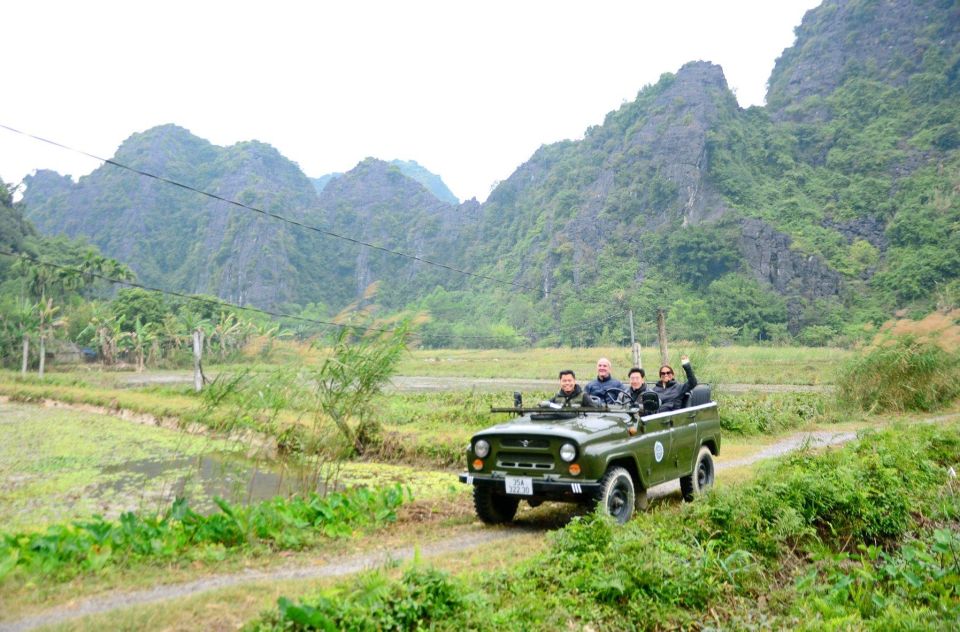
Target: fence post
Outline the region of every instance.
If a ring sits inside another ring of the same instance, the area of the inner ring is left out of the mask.
[[[636,342],[634,327],[633,311],[629,309],[629,318],[631,338],[631,344],[632,358],[633,362],[632,366],[642,368],[642,363],[640,351],[640,344]]]
[[[192,336],[193,340],[194,372],[194,386],[196,392],[201,392],[203,384],[203,376],[201,363],[201,359],[203,347],[203,332],[199,329],[195,329]]]
[[[665,314],[663,308],[658,308],[657,315],[658,336],[661,359],[661,365],[668,364],[668,360],[667,337],[665,325]]]

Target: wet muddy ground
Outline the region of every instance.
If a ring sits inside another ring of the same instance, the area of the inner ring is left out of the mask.
[[[436,497],[452,493],[450,472],[421,470],[405,466],[368,463],[329,463],[314,461],[302,464],[285,464],[248,457],[250,446],[243,441],[194,435],[170,429],[143,425],[98,413],[0,402],[0,523],[5,531],[42,529],[48,523],[100,515],[114,519],[125,511],[163,512],[177,497],[186,497],[197,511],[214,511],[214,496],[236,503],[245,503],[297,492],[320,491],[360,485],[374,487],[396,484],[407,486],[415,498]]]

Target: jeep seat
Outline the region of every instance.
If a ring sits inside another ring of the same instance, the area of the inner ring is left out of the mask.
[[[696,406],[708,403],[711,401],[711,386],[708,384],[698,384],[693,390],[684,397],[683,407],[689,407]]]
[[[661,403],[660,397],[656,392],[650,391],[644,391],[641,395],[641,405],[643,410],[643,414],[646,415],[653,414],[659,411]]]

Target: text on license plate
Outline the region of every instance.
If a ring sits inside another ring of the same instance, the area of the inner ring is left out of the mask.
[[[506,492],[508,494],[519,495],[533,495],[533,489],[532,478],[528,477],[515,477],[505,476]]]

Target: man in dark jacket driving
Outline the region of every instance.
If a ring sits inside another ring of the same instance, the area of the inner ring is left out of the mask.
[[[692,369],[688,355],[682,355],[681,361],[687,380],[684,384],[676,381],[672,367],[666,365],[660,366],[659,381],[653,386],[653,391],[659,395],[661,400],[660,412],[675,410],[683,407],[684,396],[695,388],[698,383]]]

